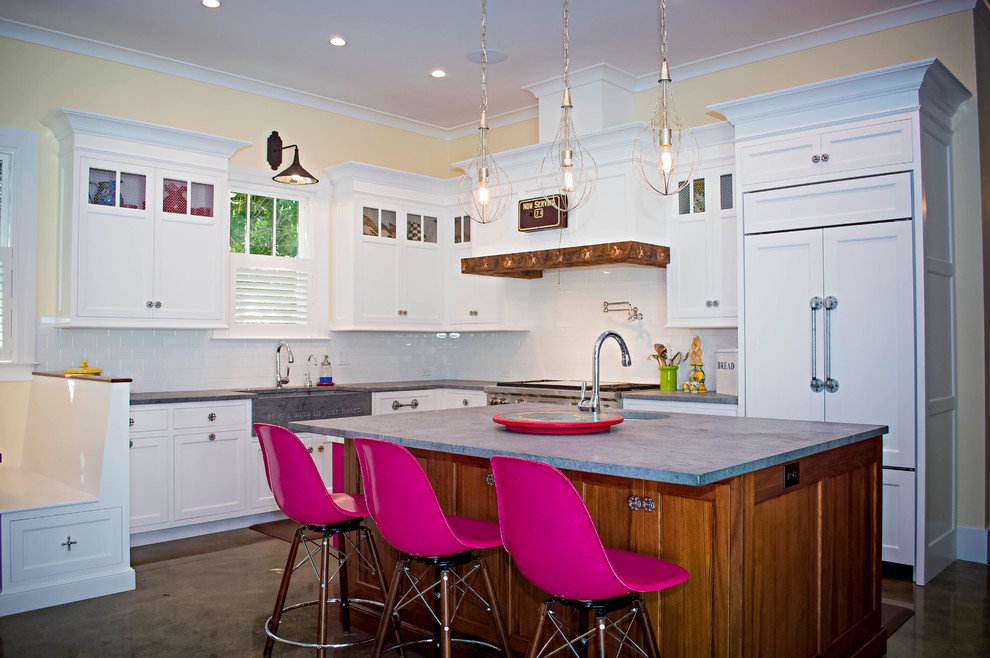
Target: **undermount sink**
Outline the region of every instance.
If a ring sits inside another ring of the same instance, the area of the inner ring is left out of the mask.
[[[339,386],[325,387],[268,387],[240,389],[241,392],[252,393],[256,395],[252,402],[252,422],[273,424],[285,427],[295,421],[370,415],[372,404],[372,395],[369,391]]]
[[[346,387],[336,386],[315,386],[311,387],[297,386],[291,387],[268,387],[237,389],[238,392],[243,392],[250,393],[261,396],[302,395],[324,395],[340,393],[350,393],[355,391],[355,389]]]

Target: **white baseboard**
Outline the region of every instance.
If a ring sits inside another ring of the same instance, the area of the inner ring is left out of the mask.
[[[278,520],[286,518],[280,511],[273,511],[219,520],[210,522],[198,523],[163,529],[143,532],[133,532],[130,536],[130,547],[135,547],[237,529],[248,527],[255,524]]]
[[[122,567],[112,572],[92,578],[87,578],[19,591],[6,591],[0,594],[0,616],[8,615],[128,591],[135,589],[135,571],[129,567]]]
[[[988,540],[990,537],[990,530],[983,528],[974,528],[959,526],[957,529],[957,548],[956,557],[960,560],[975,562],[984,564],[988,564]]]

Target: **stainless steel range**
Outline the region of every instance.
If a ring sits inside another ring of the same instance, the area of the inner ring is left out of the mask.
[[[582,381],[568,380],[529,380],[531,381],[501,382],[484,388],[489,405],[498,405],[522,403],[541,403],[564,404],[576,407],[581,397]],[[603,408],[620,408],[621,392],[657,388],[657,384],[650,384],[619,382],[602,382],[600,386],[600,396]],[[586,397],[591,397],[591,382],[588,382]]]

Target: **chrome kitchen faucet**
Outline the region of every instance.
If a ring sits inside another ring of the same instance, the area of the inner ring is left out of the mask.
[[[281,388],[290,381],[289,376],[290,368],[288,364],[294,363],[294,357],[290,346],[285,342],[280,342],[277,346],[275,352],[276,381],[275,388]],[[287,363],[284,377],[282,376],[281,361],[281,351],[283,346],[287,352]]]
[[[593,366],[592,395],[590,401],[585,398],[586,390],[586,382],[582,384],[581,400],[578,404],[579,410],[588,411],[598,415],[601,411],[600,386],[600,353],[603,343],[610,337],[614,338],[619,345],[622,357],[622,365],[628,368],[631,364],[631,357],[624,339],[616,332],[610,330],[602,333],[597,339],[594,345],[592,368]]]

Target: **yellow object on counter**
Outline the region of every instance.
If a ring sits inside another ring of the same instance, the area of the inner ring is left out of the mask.
[[[64,374],[68,375],[72,374],[81,375],[98,375],[102,374],[102,369],[93,367],[90,367],[87,360],[82,360],[80,363],[78,368],[70,368],[64,370]]]

